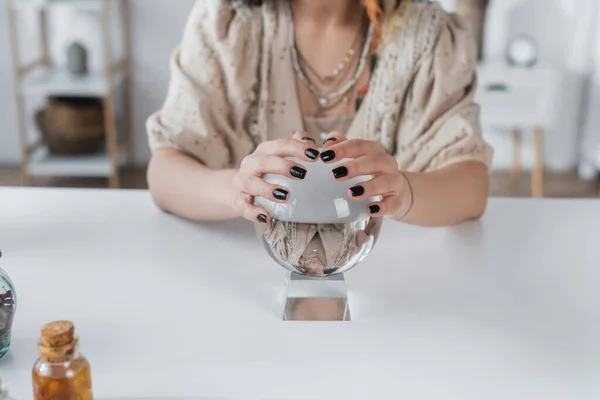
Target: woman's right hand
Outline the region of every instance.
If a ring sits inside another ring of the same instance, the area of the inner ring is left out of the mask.
[[[262,142],[254,152],[243,160],[240,167],[233,180],[235,191],[234,208],[239,215],[253,222],[266,223],[270,221],[271,215],[264,209],[254,205],[254,197],[261,197],[279,203],[286,203],[290,197],[289,188],[269,184],[262,178],[267,174],[273,174],[285,176],[299,181],[306,177],[306,171],[303,166],[285,158],[292,157],[309,162],[315,162],[320,155],[315,142],[306,132],[298,132],[291,138]]]

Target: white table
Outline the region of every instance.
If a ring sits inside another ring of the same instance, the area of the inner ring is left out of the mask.
[[[385,224],[377,247],[365,264],[347,274],[353,321],[348,323],[301,323],[281,321],[284,270],[273,263],[258,244],[251,226],[240,221],[206,225],[190,223],[157,211],[146,192],[22,189],[0,189],[0,245],[5,255],[1,262],[16,283],[19,304],[12,350],[0,364],[0,374],[17,399],[31,399],[30,369],[36,358],[36,342],[40,325],[54,319],[72,319],[76,324],[82,347],[92,364],[96,398],[200,396],[237,399],[503,399],[600,399],[600,201],[493,199],[484,220],[448,229],[415,228],[392,222]]]

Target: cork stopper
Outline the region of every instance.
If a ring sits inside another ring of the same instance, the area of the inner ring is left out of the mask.
[[[74,341],[74,325],[69,321],[56,321],[44,325],[41,329],[41,335],[40,344],[46,347],[61,347],[69,344]]]
[[[75,331],[73,323],[69,321],[56,321],[44,325],[41,329],[41,336],[39,346],[40,355],[42,359],[48,362],[65,362],[71,360],[74,355],[78,340],[75,336]]]

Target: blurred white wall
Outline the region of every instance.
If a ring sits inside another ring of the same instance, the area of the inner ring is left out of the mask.
[[[528,33],[538,39],[540,47],[540,63],[565,68],[569,71],[569,79],[564,89],[565,101],[563,124],[560,130],[549,135],[546,145],[548,165],[555,169],[567,169],[575,166],[578,160],[580,132],[583,118],[582,106],[583,90],[593,68],[594,53],[592,47],[596,21],[600,23],[600,13],[593,12],[599,0],[491,0],[490,16],[487,28],[485,52],[487,58],[498,58],[503,55],[507,39],[519,33]],[[143,164],[149,157],[143,125],[148,115],[160,107],[165,95],[169,77],[168,64],[169,56],[181,37],[183,27],[194,0],[132,0],[132,23],[134,71],[134,124],[136,143],[136,161]],[[5,7],[0,7],[0,111],[2,122],[0,133],[0,163],[18,162],[19,156],[11,67],[8,44]],[[91,65],[99,68],[102,64],[102,52],[91,37],[98,31],[97,23],[86,17],[82,20],[76,20],[66,12],[61,16],[51,43],[53,58],[58,63],[64,63],[64,49],[73,38],[78,38],[91,47]],[[511,143],[506,136],[493,134],[489,139],[496,148],[496,167],[505,168],[510,162]],[[450,11],[454,8],[455,0],[441,0],[442,5]],[[600,60],[600,49],[595,48],[596,56]],[[528,154],[524,154],[524,162],[529,162]]]
[[[595,29],[594,41],[591,46],[594,50],[593,69],[593,73],[588,81],[587,90],[588,107],[584,119],[584,139],[581,144],[581,150],[582,158],[580,164],[580,174],[585,177],[593,178],[600,169],[600,23],[597,23]],[[596,14],[596,21],[600,21],[600,6],[597,7]]]
[[[579,160],[584,117],[589,106],[586,97],[586,88],[593,69],[594,55],[600,51],[593,48],[597,24],[600,20],[598,13],[598,0],[491,0],[489,8],[489,16],[486,27],[484,52],[486,60],[504,60],[507,41],[520,34],[528,34],[538,41],[539,64],[564,70],[565,80],[562,90],[563,100],[559,118],[561,122],[555,132],[547,132],[545,139],[545,162],[547,167],[554,170],[567,170],[577,167]],[[500,132],[485,132],[486,138],[496,150],[494,165],[496,169],[508,169],[512,160],[512,142],[508,134]],[[523,155],[523,163],[527,166],[532,164],[532,155],[529,138],[526,134]],[[455,0],[442,0],[441,4],[448,10],[454,10]]]
[[[6,8],[3,3],[0,7],[0,164],[5,163],[15,163],[19,162],[20,156],[20,152],[18,144],[17,123],[14,104],[13,66],[11,61],[9,39],[7,29]]]
[[[133,23],[134,85],[134,125],[136,136],[136,157],[139,162],[146,163],[150,158],[145,129],[145,122],[149,115],[159,109],[162,105],[166,96],[169,79],[169,58],[181,39],[185,23],[195,0],[178,0],[174,1],[154,0],[134,0],[132,14]]]

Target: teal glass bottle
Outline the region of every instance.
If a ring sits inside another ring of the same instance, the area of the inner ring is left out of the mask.
[[[12,326],[16,309],[16,296],[13,284],[5,271],[0,267],[0,358],[2,358],[9,350],[11,339]],[[0,250],[0,258],[3,256]]]

